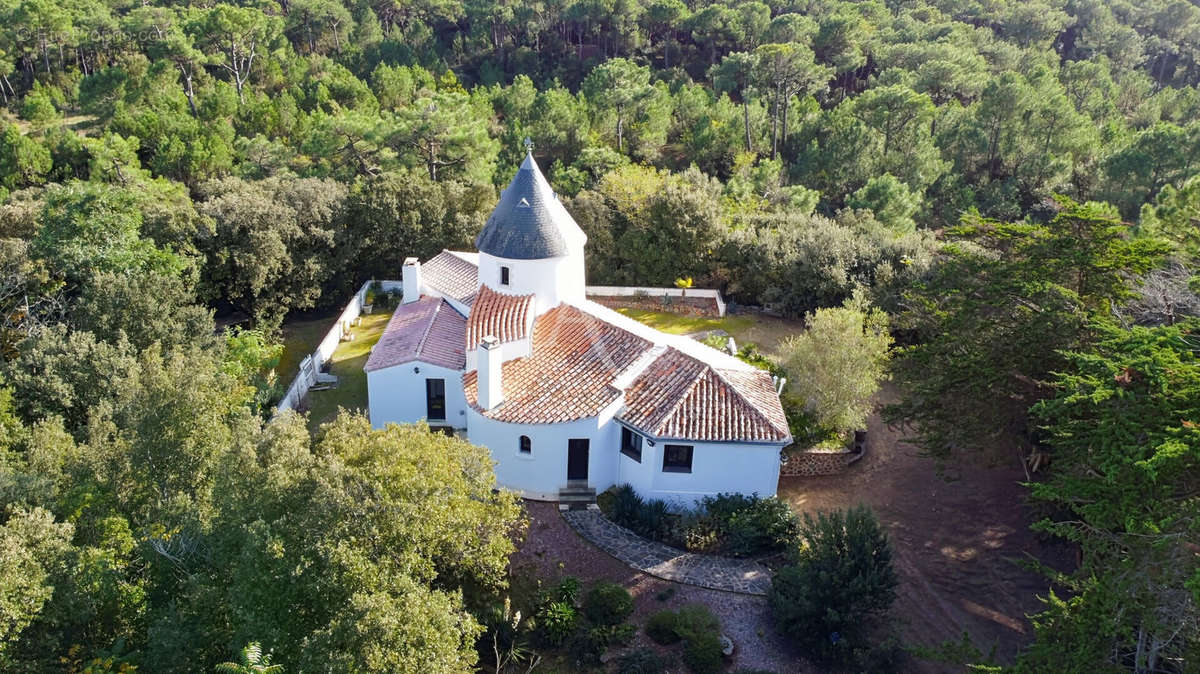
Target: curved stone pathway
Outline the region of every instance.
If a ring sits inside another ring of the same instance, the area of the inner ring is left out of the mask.
[[[660,543],[649,541],[610,521],[597,509],[562,511],[562,516],[578,534],[617,559],[638,570],[666,580],[712,589],[755,595],[766,595],[771,583],[771,573],[763,566],[752,561],[685,552]]]

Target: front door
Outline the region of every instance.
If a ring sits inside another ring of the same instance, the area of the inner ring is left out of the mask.
[[[446,420],[446,408],[445,383],[444,379],[426,379],[427,413],[427,420]]]
[[[570,439],[568,447],[568,456],[567,479],[570,481],[586,481],[588,477],[588,465],[589,443],[589,439]]]

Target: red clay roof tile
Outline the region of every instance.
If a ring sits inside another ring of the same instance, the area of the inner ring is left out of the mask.
[[[671,347],[637,377],[626,392],[626,407],[620,415],[622,420],[656,437],[718,442],[784,442],[790,437],[788,425],[770,375],[762,370],[716,369]]]
[[[421,274],[423,283],[443,295],[470,305],[474,302],[478,285],[478,267],[460,254],[447,250],[443,251],[421,265]]]
[[[466,350],[476,348],[485,336],[494,336],[502,343],[522,339],[528,336],[533,316],[532,311],[534,295],[509,295],[498,292],[485,285],[480,288],[467,320],[465,343]]]
[[[532,356],[507,361],[502,368],[502,386],[504,402],[484,414],[499,421],[534,424],[564,422],[598,415],[607,406],[619,398],[620,392],[611,385],[615,377],[652,346],[651,342],[564,303],[537,318],[534,326]],[[463,382],[467,402],[477,409],[477,371],[464,373]]]

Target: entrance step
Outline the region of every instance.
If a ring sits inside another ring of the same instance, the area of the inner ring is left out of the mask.
[[[560,489],[558,501],[561,507],[565,505],[570,509],[586,509],[588,506],[596,503],[596,492],[595,488],[588,487],[586,483],[568,483],[568,485]]]

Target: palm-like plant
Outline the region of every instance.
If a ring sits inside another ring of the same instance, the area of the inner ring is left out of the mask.
[[[271,656],[263,654],[261,644],[257,642],[251,642],[241,650],[240,663],[227,662],[216,665],[217,674],[279,674],[284,671],[281,665],[270,664]]]

